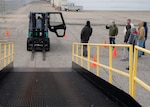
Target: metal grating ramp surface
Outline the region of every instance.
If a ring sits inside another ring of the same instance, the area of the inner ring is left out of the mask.
[[[110,100],[97,89],[88,82],[81,76],[79,74],[68,68],[66,70],[65,68],[61,69],[52,69],[24,68],[14,68],[14,70],[6,75],[6,77],[1,80],[0,83],[0,107],[119,107],[115,103]]]

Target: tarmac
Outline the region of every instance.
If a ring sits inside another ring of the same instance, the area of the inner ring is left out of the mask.
[[[0,40],[3,41],[3,40],[12,41],[15,43],[15,59],[14,66],[17,68],[25,67],[34,68],[34,67],[39,68],[70,68],[72,63],[71,59],[72,53],[72,43],[76,42],[80,42],[80,36],[81,30],[85,24],[87,20],[90,20],[93,28],[93,33],[90,39],[89,43],[98,43],[102,44],[105,39],[108,44],[108,31],[105,27],[106,24],[111,24],[111,22],[115,20],[116,24],[117,24],[119,29],[119,33],[116,39],[116,44],[123,44],[124,37],[123,30],[125,24],[127,19],[130,18],[133,24],[137,27],[138,21],[144,21],[148,22],[148,28],[150,25],[150,12],[148,11],[144,12],[140,11],[141,12],[133,11],[129,12],[129,11],[82,11],[79,12],[71,11],[68,12],[62,11],[64,19],[67,25],[66,38],[57,38],[55,34],[49,31],[49,35],[51,42],[51,51],[46,53],[46,61],[42,61],[42,53],[37,52],[33,61],[31,61],[31,52],[26,51],[26,40],[28,36],[28,26],[29,21],[28,16],[30,11],[43,11],[47,12],[56,11],[51,5],[46,2],[35,2],[23,6],[14,10],[7,12],[0,17]],[[149,64],[150,62],[150,55],[146,55],[141,57],[138,61],[138,77],[148,84],[150,85],[150,72],[149,74],[150,68]],[[146,91],[137,84],[137,95],[136,100],[145,107],[149,107],[150,103],[150,92]],[[128,65],[128,61],[121,61],[122,52],[122,48],[117,48],[117,52],[118,56],[115,58],[113,58],[113,66],[116,68],[125,72],[129,72],[125,69]],[[127,78],[125,78],[117,74],[113,73],[113,85],[118,87],[127,92],[128,92],[128,82]],[[102,49],[101,53],[102,59],[101,57],[101,62],[108,65],[108,48],[105,49]],[[101,68],[101,77],[108,81],[108,70]],[[8,28],[10,35],[7,39],[5,36],[5,29]],[[146,47],[150,51],[150,44],[149,46],[150,40],[149,34],[148,37]],[[93,50],[91,53],[91,58],[96,54]],[[90,70],[95,74],[95,69],[93,68]],[[150,31],[147,33],[150,34]]]

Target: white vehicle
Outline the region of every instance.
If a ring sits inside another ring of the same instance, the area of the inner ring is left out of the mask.
[[[50,2],[50,0],[45,0],[48,2]]]
[[[73,3],[68,3],[66,7],[65,5],[65,9],[64,7],[65,11],[79,11],[83,9],[83,7],[81,6],[75,6],[75,4]]]

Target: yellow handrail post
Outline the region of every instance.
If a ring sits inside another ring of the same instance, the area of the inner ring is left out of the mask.
[[[109,48],[109,69],[110,67],[109,74],[109,81],[112,85],[112,49],[113,49],[111,45]]]
[[[90,44],[88,44],[88,57],[87,55],[88,59],[88,65],[87,63],[88,67],[88,71],[90,71],[90,53],[91,55],[90,48]]]
[[[74,61],[74,44],[72,44],[72,61]]]
[[[132,95],[132,84],[133,74],[132,76],[133,72],[133,47],[134,46],[130,45],[129,50],[129,94]]]
[[[7,64],[6,63],[6,53],[7,55],[6,48],[6,43],[4,43],[4,66],[5,68]]]
[[[99,65],[100,61],[100,47],[101,46],[97,45],[97,62]],[[100,67],[101,66],[97,65],[96,74],[98,76],[100,76]]]
[[[14,43],[12,43],[12,61],[14,61]]]
[[[134,79],[136,76],[137,72],[137,68],[138,56],[138,49],[134,48],[134,63],[133,72],[132,77],[133,75],[132,80],[132,95],[131,95],[134,99],[136,96],[136,81]]]
[[[2,44],[0,42],[0,60],[1,58],[2,50],[1,46]],[[3,61],[0,61],[0,66],[2,62]],[[1,65],[0,68],[1,70]]]
[[[78,56],[78,44],[76,44],[76,55]],[[78,65],[78,58],[77,56],[76,58],[76,62]]]
[[[11,58],[10,54],[11,56],[10,51],[10,43],[8,43],[8,65],[10,62],[10,56]]]
[[[81,61],[81,66],[83,67],[83,48],[83,44],[81,44],[81,56],[82,58],[80,59]]]

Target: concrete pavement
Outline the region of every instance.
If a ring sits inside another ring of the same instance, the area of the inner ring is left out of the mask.
[[[6,40],[10,41],[14,41],[15,43],[15,67],[29,67],[34,68],[32,67],[49,68],[57,68],[55,67],[62,68],[71,67],[71,55],[72,49],[71,51],[71,46],[73,42],[80,42],[80,33],[82,28],[87,20],[90,20],[92,24],[93,30],[93,34],[89,42],[92,43],[102,43],[106,39],[108,44],[108,32],[105,28],[106,23],[107,24],[111,24],[111,20],[115,20],[119,28],[119,34],[116,41],[118,43],[123,43],[123,40],[124,36],[122,30],[123,32],[123,27],[126,23],[126,18],[131,18],[133,24],[137,25],[137,24],[139,20],[146,21],[150,24],[150,12],[118,12],[100,11],[96,11],[70,12],[66,12],[62,11],[65,21],[67,25],[67,38],[57,38],[55,34],[50,32],[49,34],[51,41],[51,51],[47,53],[46,54],[46,61],[42,61],[42,53],[38,52],[36,53],[34,61],[31,61],[31,52],[26,51],[26,39],[28,35],[28,16],[30,11],[57,11],[46,2],[43,2],[39,3],[35,3],[26,5],[15,10],[11,11],[5,15],[5,18],[0,18],[0,39],[2,40],[6,39],[5,37],[5,28],[8,28],[10,33],[10,37]],[[138,70],[138,77],[142,79],[145,82],[150,85],[150,72],[149,74],[150,68],[149,64],[150,62],[150,57],[149,55],[145,55],[145,56],[139,59],[138,64],[139,65]],[[150,103],[149,101],[150,97],[150,92],[145,91],[140,87],[138,85],[137,96],[137,101],[138,101],[145,107],[149,107]],[[128,79],[114,73],[113,75],[114,79],[113,80],[113,84],[127,92],[128,90]],[[113,60],[113,65],[116,69],[117,68],[126,72],[125,68],[128,64],[128,60],[124,62],[120,61],[122,53],[122,49],[118,47],[117,52],[119,56]],[[101,59],[102,63],[108,64],[108,47],[107,49],[103,49],[101,53],[103,57]],[[105,69],[101,69],[101,77],[107,80],[108,80],[108,71]],[[149,49],[150,51],[150,45],[148,45],[150,42],[150,37],[148,37],[147,44],[147,49]],[[95,54],[93,50],[91,57]],[[92,69],[92,72],[95,72],[95,69]]]

